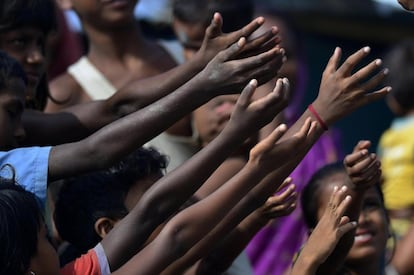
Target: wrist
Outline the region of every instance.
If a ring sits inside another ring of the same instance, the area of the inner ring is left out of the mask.
[[[314,118],[315,119],[316,119],[318,123],[324,131],[326,131],[328,130],[328,126],[326,121],[325,120],[320,114],[320,112],[316,110],[316,108],[312,105],[314,104],[310,104],[308,107],[309,112],[311,113]]]

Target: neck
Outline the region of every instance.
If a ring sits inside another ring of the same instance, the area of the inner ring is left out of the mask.
[[[104,58],[108,59],[118,59],[126,55],[136,54],[140,52],[140,48],[145,44],[145,39],[138,24],[135,21],[130,24],[124,24],[122,27],[118,26],[110,28],[93,26],[88,24],[82,24],[87,35],[89,42],[89,47],[88,56],[93,59],[100,59]]]

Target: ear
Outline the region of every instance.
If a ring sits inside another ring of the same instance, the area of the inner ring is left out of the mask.
[[[63,10],[69,10],[73,8],[73,5],[71,0],[56,0],[57,5]]]
[[[116,222],[116,221],[106,217],[102,217],[97,220],[94,225],[94,228],[97,234],[102,238],[103,238],[111,231],[114,226]]]

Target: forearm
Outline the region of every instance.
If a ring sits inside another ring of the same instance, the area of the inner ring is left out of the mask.
[[[184,63],[164,73],[151,77],[143,79],[133,80],[111,97],[108,101],[114,113],[120,116],[123,116],[143,108],[168,95],[183,85],[192,78],[204,68],[206,64],[203,63],[200,58],[195,57]]]
[[[246,134],[238,133],[233,127],[226,127],[221,134],[206,147],[177,169],[168,174],[149,190],[145,193],[139,204],[120,222],[125,230],[130,230],[135,234],[123,234],[116,237],[117,241],[116,244],[111,243],[113,253],[107,257],[111,259],[111,267],[116,269],[138,251],[155,228],[179,208],[203,183],[210,175],[244,140]],[[117,236],[115,228],[107,237],[112,235]],[[111,238],[107,238],[109,244]],[[115,251],[123,251],[119,254]]]
[[[169,221],[164,228],[157,239],[151,244],[143,249],[140,253],[142,255],[159,255],[159,258],[155,258],[150,261],[145,263],[145,272],[153,274],[159,274],[169,264],[181,257],[194,246],[197,242],[217,225],[237,202],[252,188],[258,175],[256,172],[247,168],[242,170],[234,177],[222,187],[205,199],[180,212]],[[141,258],[127,264],[129,266],[139,267],[143,270],[142,256]],[[160,244],[159,240],[163,240]]]

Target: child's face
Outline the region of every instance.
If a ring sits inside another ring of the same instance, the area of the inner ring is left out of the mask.
[[[24,109],[24,102],[25,86],[23,80],[17,79],[10,79],[7,84],[6,88],[0,91],[0,124],[2,129],[0,132],[0,150],[9,150],[17,147],[20,140],[24,138],[25,134],[21,121],[21,116]]]
[[[380,260],[385,250],[385,248],[389,233],[388,228],[388,222],[385,213],[384,207],[377,190],[373,186],[364,194],[362,210],[359,217],[357,230],[356,231],[354,243],[347,257],[347,262],[351,263],[354,261],[358,262],[362,259],[375,260]]]
[[[46,63],[44,54],[45,52],[45,35],[42,30],[34,27],[27,26],[0,33],[0,49],[4,51],[19,62],[23,68],[28,78],[27,97],[33,98],[37,87],[41,78],[45,73],[46,67]]]
[[[219,96],[213,99],[193,112],[194,125],[197,131],[202,142],[202,146],[206,145],[210,142],[216,137],[217,137],[227,124],[234,109],[239,95],[225,95],[223,96]]]
[[[352,265],[354,263],[358,264],[364,262],[380,261],[385,250],[389,232],[388,231],[388,222],[385,214],[385,210],[379,194],[375,187],[370,187],[363,196],[362,209],[359,216],[357,230],[356,228],[354,243],[349,252],[346,258],[346,262]],[[320,191],[319,201],[318,218],[320,218],[329,201],[329,197],[332,192],[335,185],[340,186],[345,184],[346,175],[342,173],[332,177],[327,185]]]
[[[74,9],[79,16],[82,22],[91,25],[99,25],[104,24],[104,26],[115,26],[119,24],[122,25],[126,23],[131,23],[131,20],[134,20],[134,9],[139,0],[64,0],[71,3],[66,7]]]
[[[38,233],[38,237],[37,248],[36,254],[31,258],[29,270],[36,274],[47,275],[59,275],[59,263],[58,256],[55,249],[51,244],[47,236],[47,231],[44,223]]]
[[[204,37],[206,27],[202,24],[188,24],[175,19],[173,22],[173,26],[175,33],[179,40],[184,50],[183,53],[186,60],[188,60],[198,51],[202,44]]]

